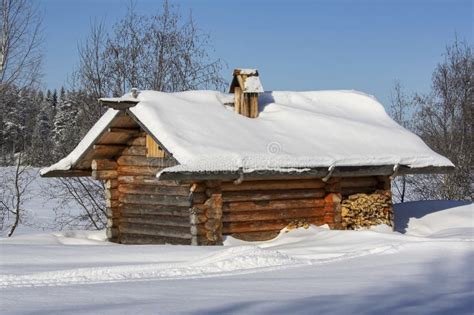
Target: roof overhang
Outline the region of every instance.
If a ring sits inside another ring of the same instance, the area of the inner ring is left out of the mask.
[[[219,180],[225,181],[271,179],[319,178],[340,177],[388,176],[400,176],[412,174],[446,174],[452,172],[455,168],[448,166],[438,167],[432,166],[420,168],[411,168],[407,166],[387,165],[379,166],[342,166],[330,168],[326,167],[320,167],[286,171],[284,170],[261,170],[246,172],[243,170],[227,171],[189,172],[183,171],[179,172],[163,170],[158,175],[159,180],[176,180],[185,182],[192,181]]]

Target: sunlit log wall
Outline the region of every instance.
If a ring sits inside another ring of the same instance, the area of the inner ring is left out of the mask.
[[[280,230],[288,226],[327,225],[334,229],[352,228],[357,225],[350,220],[367,223],[367,218],[357,218],[366,213],[359,209],[355,217],[349,205],[355,204],[355,194],[370,194],[381,191],[390,194],[390,180],[386,177],[332,178],[325,183],[320,179],[262,180],[244,181],[237,185],[232,182],[211,181],[182,184],[175,181],[158,181],[155,176],[161,169],[177,164],[165,154],[163,158],[147,157],[146,134],[138,128],[137,136],[123,144],[124,148],[114,159],[97,159],[92,162],[93,177],[105,181],[105,192],[108,220],[107,235],[110,241],[126,244],[166,244],[221,245],[226,234],[245,240],[266,240],[275,237]],[[384,204],[385,217],[391,218],[391,205]],[[371,198],[377,202],[381,198]]]

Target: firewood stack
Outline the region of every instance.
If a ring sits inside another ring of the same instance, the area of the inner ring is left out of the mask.
[[[378,190],[371,194],[360,193],[351,195],[346,199],[342,201],[341,207],[342,225],[345,229],[355,230],[353,229],[365,228],[376,225],[385,224],[394,227],[391,195],[390,191],[382,190]]]

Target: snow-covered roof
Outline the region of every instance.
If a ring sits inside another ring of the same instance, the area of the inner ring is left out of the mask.
[[[357,91],[324,91],[296,92],[282,91],[266,92],[259,95],[259,117],[252,119],[237,114],[227,105],[233,101],[233,95],[214,91],[192,91],[173,93],[142,91],[137,96],[138,104],[127,109],[173,156],[180,165],[167,169],[168,172],[227,171],[242,170],[246,172],[262,170],[299,170],[316,167],[402,165],[412,168],[435,167],[449,167],[454,166],[448,159],[434,152],[417,136],[399,125],[388,116],[383,107],[374,97]],[[73,168],[78,159],[111,122],[118,111],[110,109],[91,130],[71,154],[53,166],[42,170],[42,174],[54,170],[67,170]],[[123,99],[129,99],[130,95],[126,94]]]

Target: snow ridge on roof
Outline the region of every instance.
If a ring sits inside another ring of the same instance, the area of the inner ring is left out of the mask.
[[[449,160],[431,150],[419,137],[400,126],[389,117],[380,103],[372,96],[360,92],[359,91],[318,91],[298,92],[282,91],[266,92],[259,95],[259,117],[252,119],[239,115],[224,105],[233,101],[233,95],[214,91],[190,91],[175,93],[141,91],[138,95],[139,104],[128,109],[161,143],[174,157],[181,164],[171,169],[175,171],[246,170],[298,170],[313,167],[393,165],[400,164],[415,168],[431,166],[454,166]],[[79,155],[78,151],[86,146],[90,141],[113,115],[109,110],[84,139],[70,155],[51,168],[74,164]]]

